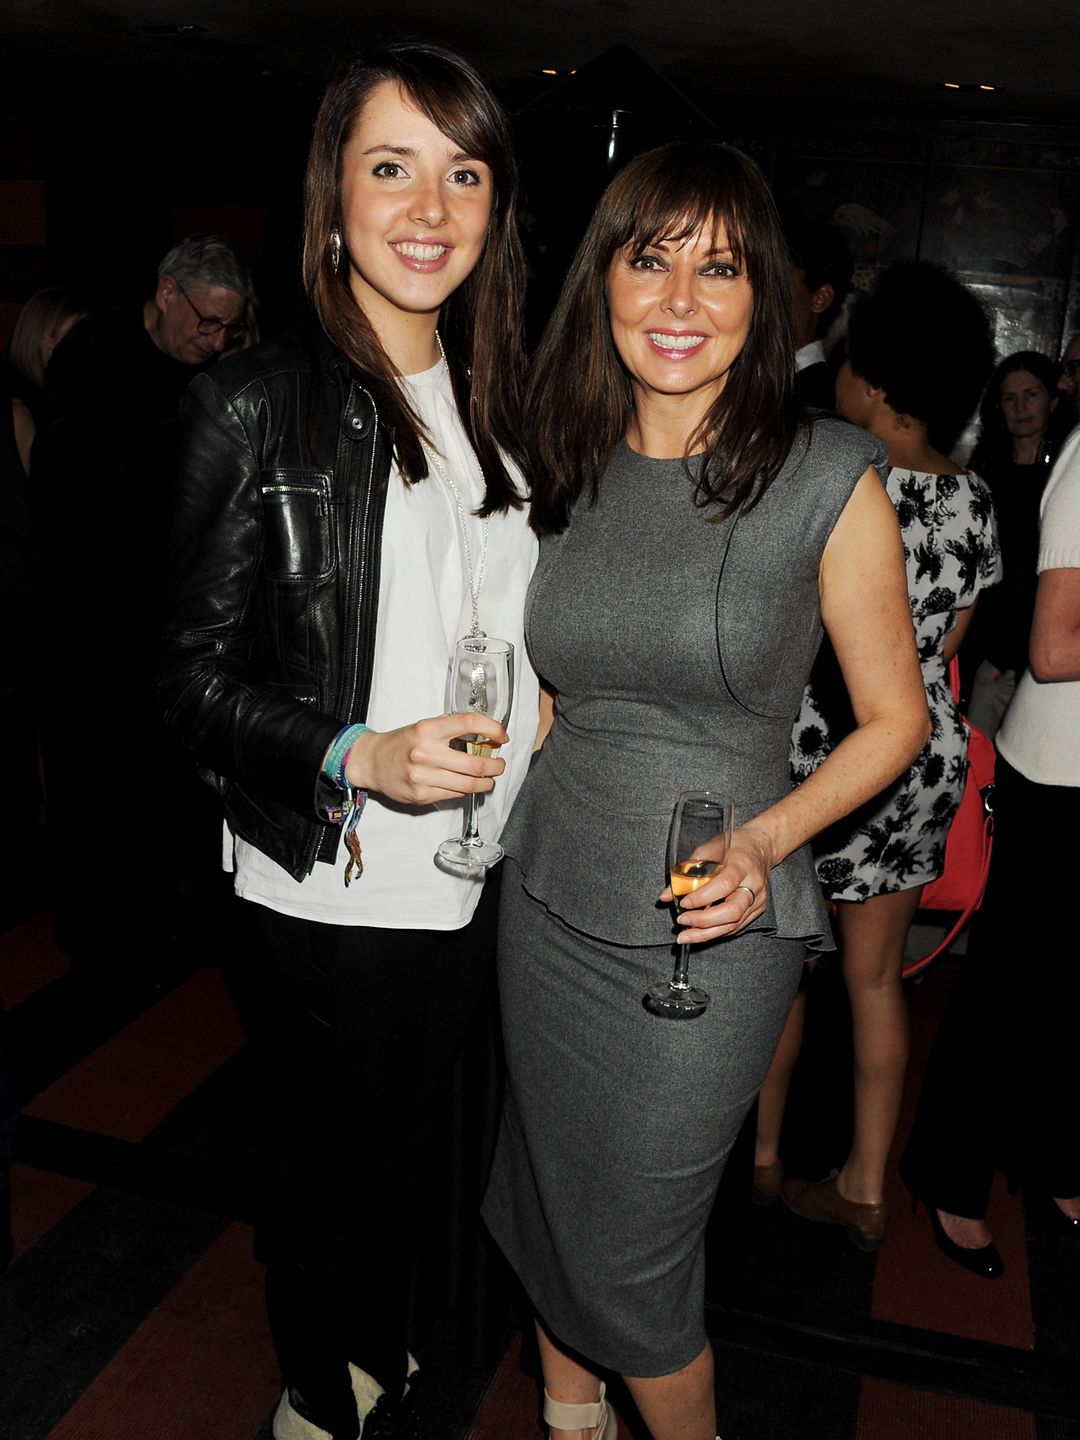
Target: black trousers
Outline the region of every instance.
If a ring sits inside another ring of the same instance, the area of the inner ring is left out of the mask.
[[[457,932],[410,931],[329,925],[285,916],[256,905],[242,905],[255,952],[257,1002],[248,1009],[262,1108],[265,1234],[268,1311],[283,1378],[302,1400],[305,1413],[337,1440],[355,1438],[358,1423],[347,1368],[352,1361],[393,1394],[401,1394],[405,1379],[409,1298],[420,1241],[432,1150],[440,1137],[454,1064],[492,983],[498,885],[489,880],[473,921]]]
[[[996,777],[994,850],[986,901],[975,924],[969,953],[947,1005],[933,1045],[913,1128],[900,1163],[907,1186],[932,1206],[970,1218],[984,1218],[996,1167],[1047,1194],[1070,1198],[1080,1193],[1080,1138],[1074,1052],[1077,1018],[1080,1013],[1080,954],[1077,897],[1080,874],[1080,788],[1035,785],[999,758]]]

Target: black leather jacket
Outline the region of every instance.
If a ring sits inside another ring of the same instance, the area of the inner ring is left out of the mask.
[[[333,860],[338,828],[327,818],[337,794],[319,771],[326,750],[340,727],[365,718],[373,664],[382,526],[391,456],[391,440],[346,359],[315,325],[225,361],[193,381],[183,401],[173,540],[173,598],[164,636],[160,675],[167,726],[196,757],[205,777],[219,790],[232,829],[302,881],[318,859]]]

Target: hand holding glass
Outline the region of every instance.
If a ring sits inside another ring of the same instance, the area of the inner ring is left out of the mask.
[[[514,647],[512,642],[480,635],[459,640],[455,648],[446,702],[452,712],[478,712],[488,715],[505,727],[510,717],[514,678]],[[477,832],[477,796],[474,791],[467,796],[465,819],[461,836],[444,841],[438,848],[437,855],[445,865],[462,871],[489,867],[503,858],[504,852],[497,843],[483,840]],[[459,740],[468,754],[489,757],[495,756],[500,748],[482,736],[468,733]]]
[[[668,872],[676,913],[680,911],[680,899],[700,888],[719,872],[725,863],[733,829],[734,809],[731,801],[711,792],[700,791],[681,793],[675,804],[669,837]],[[703,1014],[710,999],[704,990],[690,985],[688,977],[689,946],[678,940],[675,947],[676,961],[672,981],[651,988],[643,999],[644,1006],[654,1014],[667,1018],[692,1018]]]

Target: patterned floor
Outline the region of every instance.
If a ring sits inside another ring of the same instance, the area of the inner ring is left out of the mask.
[[[50,922],[30,886],[7,905],[10,922],[0,938],[0,979],[18,1092],[24,1108],[14,1174],[16,1260],[0,1281],[0,1437],[4,1440],[192,1440],[254,1440],[265,1436],[279,1384],[262,1310],[262,1274],[252,1256],[253,1168],[242,1034],[219,969],[190,957],[154,989],[129,978],[108,986],[74,973],[53,945]],[[720,1430],[725,1440],[893,1440],[939,1436],[959,1440],[1080,1440],[1077,1385],[1079,1248],[1043,1207],[997,1191],[990,1218],[1009,1271],[998,1283],[979,1282],[945,1261],[932,1246],[925,1216],[912,1216],[897,1188],[889,1241],[876,1259],[856,1252],[832,1227],[811,1227],[781,1208],[760,1212],[745,1204],[736,1169],[710,1236],[710,1328],[717,1346]],[[506,1356],[485,1369],[465,1367],[438,1326],[423,1344],[422,1433],[431,1440],[535,1440],[539,1435],[535,1384],[525,1373],[508,1313]],[[948,962],[932,971],[911,994],[915,1058],[911,1091],[954,967]],[[842,1047],[827,1041],[807,1057],[806,1109],[828,1110],[829,1072],[844,1069]],[[648,1440],[628,1402],[615,1391],[627,1440]]]

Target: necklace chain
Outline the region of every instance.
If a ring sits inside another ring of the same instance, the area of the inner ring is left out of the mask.
[[[479,623],[478,603],[485,577],[488,542],[488,527],[489,517],[485,516],[480,522],[482,537],[479,563],[474,573],[471,548],[467,531],[465,510],[460,491],[434,448],[422,441],[426,453],[437,474],[444,482],[452,494],[456,508],[466,567],[471,606],[471,623],[470,636],[475,637],[483,635]],[[449,369],[440,336],[436,330],[436,339],[444,367],[449,377]],[[482,483],[485,479],[477,461]]]

